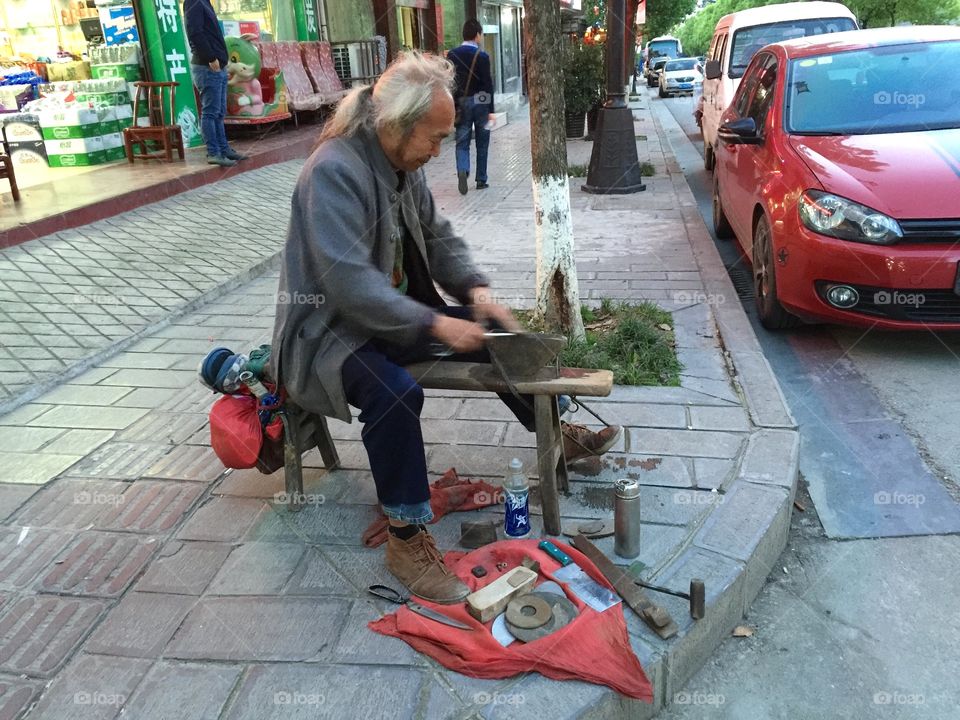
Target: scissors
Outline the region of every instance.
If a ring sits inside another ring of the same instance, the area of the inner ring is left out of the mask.
[[[414,612],[422,616],[455,628],[472,631],[474,628],[460,621],[411,600],[410,596],[388,586],[380,584],[368,586],[368,593],[399,605],[405,605]]]

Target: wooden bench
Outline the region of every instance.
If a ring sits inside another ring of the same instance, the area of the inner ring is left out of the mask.
[[[544,368],[535,377],[514,383],[517,393],[533,396],[541,499],[545,532],[552,535],[560,535],[559,490],[568,491],[569,487],[557,401],[559,395],[593,397],[610,395],[613,384],[612,371],[563,368]],[[315,446],[319,449],[325,467],[331,471],[339,466],[339,458],[325,418],[306,413],[289,404],[284,419],[285,431],[285,480],[289,511],[300,510],[303,497],[301,454]],[[424,389],[484,391],[502,393],[510,392],[509,386],[491,365],[483,363],[431,362],[411,365],[406,368]]]

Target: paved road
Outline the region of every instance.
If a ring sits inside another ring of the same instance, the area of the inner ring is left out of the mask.
[[[837,542],[827,538],[816,514],[829,514],[831,497],[817,498],[815,508],[803,482],[797,498],[807,511],[794,513],[790,544],[746,618],[756,632],[751,638],[728,639],[707,665],[674,699],[675,707],[661,716],[670,720],[729,718],[958,718],[956,680],[960,662],[952,649],[960,639],[960,628],[950,597],[960,539],[954,534]],[[847,472],[868,467],[910,483],[903,468],[929,473],[955,498],[960,477],[960,447],[954,414],[960,394],[960,339],[926,333],[884,334],[829,327],[809,327],[786,335],[768,334],[757,324],[751,298],[743,300],[773,369],[803,430],[802,475],[830,472],[818,459],[842,447],[855,451],[869,447],[872,455],[849,452]],[[654,100],[650,102],[684,129],[670,138],[675,150],[689,161],[702,152],[702,142],[691,116],[692,99]],[[688,161],[685,173],[709,226],[709,174]],[[812,399],[831,397],[834,412],[817,415],[819,433],[803,428]],[[740,259],[734,243],[717,243],[735,281],[747,264]],[[822,486],[841,479],[836,473],[819,479]],[[859,518],[840,518],[837,525],[856,523]]]

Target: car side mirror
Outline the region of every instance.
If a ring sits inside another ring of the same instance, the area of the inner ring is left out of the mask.
[[[704,74],[706,78],[711,80],[720,78],[722,75],[720,61],[716,60],[708,60],[705,66],[705,70]]]
[[[758,130],[755,120],[751,117],[746,117],[725,123],[718,129],[718,136],[721,141],[727,144],[734,144],[757,145],[762,143],[762,139],[758,134]]]

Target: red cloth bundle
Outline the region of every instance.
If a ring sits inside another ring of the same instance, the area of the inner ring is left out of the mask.
[[[599,614],[568,591],[568,597],[577,607],[580,614],[566,626],[531,643],[516,642],[503,648],[488,629],[492,623],[482,624],[469,615],[465,604],[438,605],[417,599],[423,604],[470,625],[475,631],[465,631],[423,618],[404,606],[397,611],[369,624],[373,631],[402,639],[415,649],[431,657],[448,668],[472,677],[492,679],[506,678],[523,672],[534,671],[554,680],[580,680],[608,686],[628,697],[652,702],[652,687],[630,646],[622,602]],[[444,561],[472,591],[485,586],[503,574],[495,569],[497,562],[507,562],[507,571],[520,564],[527,554],[541,563],[541,573],[551,580],[561,565],[537,548],[537,539],[502,541],[485,546],[469,553],[448,552]],[[576,549],[554,540],[587,574],[606,587],[611,587],[592,563]],[[471,568],[481,564],[489,573],[479,580],[471,574]]]

